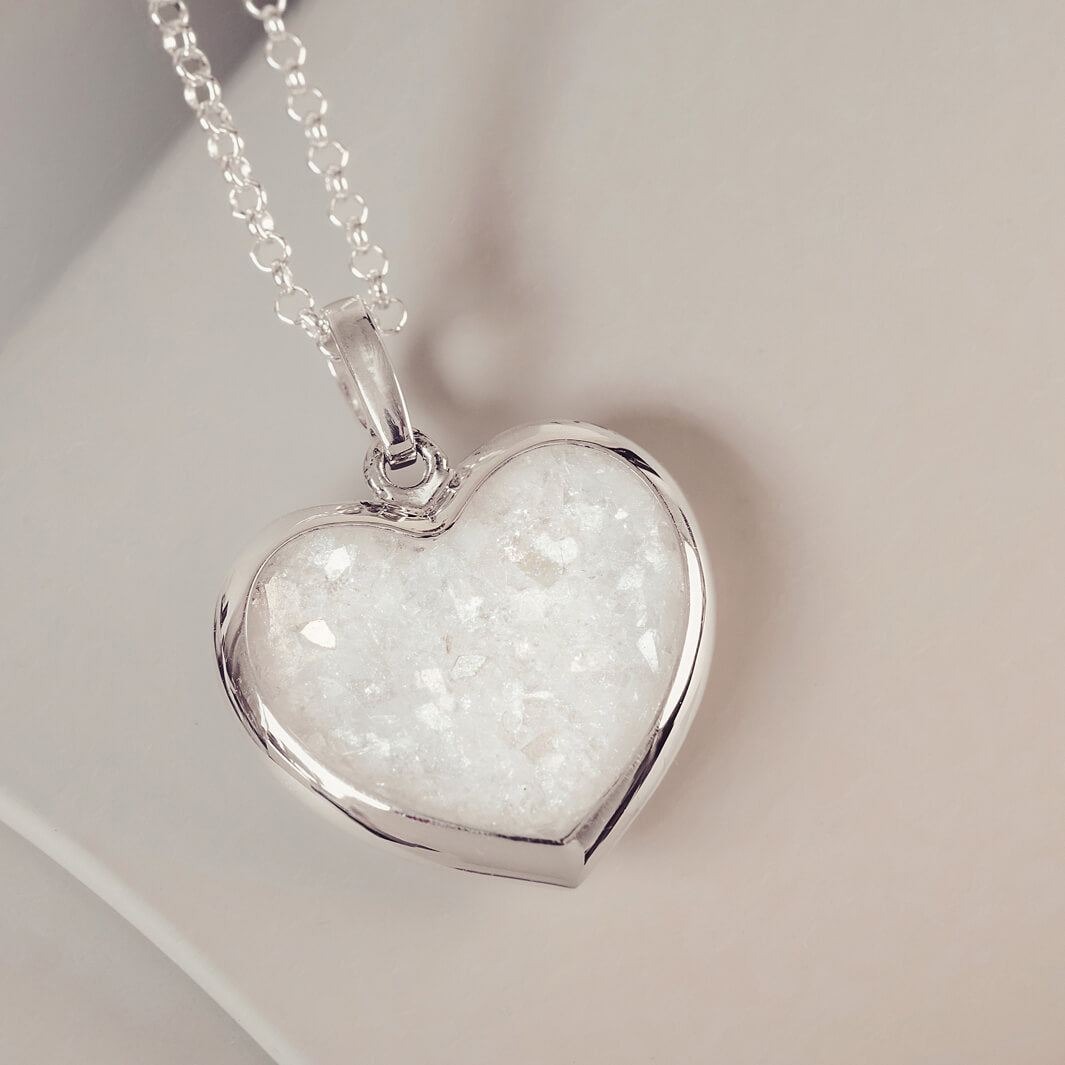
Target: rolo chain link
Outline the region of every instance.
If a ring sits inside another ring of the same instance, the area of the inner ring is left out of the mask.
[[[217,162],[228,185],[228,200],[233,216],[244,222],[255,240],[249,257],[258,269],[270,275],[277,288],[274,312],[284,324],[299,326],[319,347],[329,335],[329,325],[309,291],[295,281],[291,261],[293,252],[287,240],[277,232],[263,185],[255,176],[244,149],[244,143],[222,98],[221,87],[190,25],[186,0],[148,0],[149,13],[183,86],[184,97],[207,136],[207,153]],[[302,126],[307,142],[306,161],[309,169],[325,181],[329,221],[343,231],[348,245],[350,271],[366,288],[366,302],[381,332],[397,334],[408,321],[404,302],[390,293],[386,279],[390,261],[381,247],[371,241],[366,228],[368,209],[362,197],[351,189],[345,172],[349,157],[348,149],[330,134],[325,119],[328,103],[322,91],[308,82],[304,70],[306,50],[300,39],[286,28],[283,19],[287,0],[266,3],[244,0],[245,9],[262,24],[266,34],[265,55],[268,65],[281,74],[287,92],[286,105],[288,117]]]

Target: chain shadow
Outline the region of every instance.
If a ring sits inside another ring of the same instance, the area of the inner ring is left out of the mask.
[[[478,77],[470,78],[467,98],[456,107],[446,165],[462,167],[462,198],[453,205],[458,237],[441,247],[438,274],[447,282],[428,292],[428,303],[404,334],[404,373],[458,431],[461,442],[471,448],[482,441],[468,434],[471,405],[479,407],[480,422],[505,426],[508,401],[498,402],[499,395],[521,392],[545,362],[554,365],[556,354],[543,327],[544,310],[559,301],[558,281],[537,267],[515,225],[515,204],[536,202],[535,175],[550,137],[554,100],[549,72],[566,52],[580,49],[582,29],[565,5],[522,4],[504,8],[468,27],[463,49]]]

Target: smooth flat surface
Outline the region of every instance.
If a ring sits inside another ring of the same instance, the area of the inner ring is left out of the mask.
[[[68,3],[50,13],[40,4],[4,3],[0,55],[0,96],[10,101],[3,120],[3,164],[0,168],[0,230],[9,265],[0,288],[0,346],[32,317],[39,297],[50,289],[64,266],[90,246],[139,182],[150,172],[188,116],[180,94],[159,73],[159,53],[146,47],[147,5],[144,0],[110,0],[106,3]],[[261,30],[232,4],[201,2],[196,5],[196,30],[211,41],[211,69],[226,80]]]
[[[0,830],[0,863],[4,904],[0,912],[0,932],[4,961],[0,969],[3,1022],[0,1026],[0,1061],[73,1065],[150,1061],[154,1065],[180,1065],[208,1061],[222,1065],[264,1065],[270,1060],[222,1010],[121,917],[45,856],[5,828]]]
[[[360,9],[318,0],[293,13],[372,218],[414,320],[394,351],[416,422],[457,457],[509,425],[559,416],[599,421],[637,440],[671,469],[701,518],[719,585],[718,652],[707,699],[673,771],[628,835],[576,893],[460,875],[381,854],[292,796],[248,742],[215,678],[209,627],[214,598],[231,560],[262,525],[294,508],[358,495],[364,439],[307,344],[270,320],[270,283],[246,263],[247,234],[226,216],[223,186],[193,132],[180,141],[7,347],[0,365],[0,636],[4,673],[0,787],[96,856],[156,922],[157,937],[282,1063],[550,1061],[1051,1064],[1065,1057],[1065,657],[1065,468],[1065,238],[1063,10],[1048,4],[758,4],[392,5]],[[250,64],[225,87],[302,278],[326,301],[348,293],[339,235],[325,223],[319,184],[295,162],[301,140],[267,71]]]

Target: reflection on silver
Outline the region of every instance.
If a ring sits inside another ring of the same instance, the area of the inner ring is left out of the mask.
[[[405,399],[372,317],[361,298],[356,296],[331,303],[322,312],[329,325],[329,334],[320,347],[330,360],[330,367],[343,393],[362,423],[373,435],[391,469],[401,469],[415,462],[418,454]]]
[[[215,628],[216,653],[223,682],[240,719],[278,765],[385,843],[458,869],[569,886],[579,885],[593,862],[623,832],[659,782],[681,744],[697,708],[710,663],[714,618],[710,577],[700,537],[676,485],[641,449],[615,434],[585,423],[560,422],[509,430],[472,455],[448,480],[440,479],[429,498],[419,497],[417,504],[384,501],[317,507],[287,516],[266,530],[238,563],[219,600]],[[607,450],[628,463],[657,494],[671,518],[681,546],[688,579],[689,607],[683,647],[672,683],[643,745],[643,752],[576,829],[560,839],[528,839],[501,835],[424,818],[384,803],[324,768],[283,728],[259,694],[249,662],[246,628],[248,601],[258,573],[278,548],[308,528],[342,524],[397,529],[419,537],[435,537],[452,527],[479,486],[508,460],[532,449],[554,443],[568,443]]]

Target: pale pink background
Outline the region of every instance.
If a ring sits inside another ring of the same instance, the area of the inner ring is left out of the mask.
[[[209,626],[214,597],[230,561],[259,528],[286,510],[357,494],[364,441],[307,344],[270,319],[270,284],[246,263],[247,235],[226,214],[222,182],[189,129],[40,303],[0,359],[0,637],[4,666],[0,810],[120,908],[281,1063],[540,1062],[1053,1065],[1065,1060],[1065,193],[1065,11],[1056,3],[366,4],[305,0],[290,20],[310,48],[310,74],[331,96],[330,125],[353,149],[351,169],[413,322],[394,349],[417,421],[457,457],[510,424],[559,416],[599,421],[635,438],[673,470],[703,523],[719,585],[719,645],[708,697],[671,775],[630,833],[577,893],[467,876],[396,859],[339,830],[281,787],[230,713],[213,672]],[[302,279],[327,300],[348,292],[339,235],[324,221],[321,187],[298,166],[299,132],[284,118],[279,80],[253,57],[225,86]],[[172,79],[161,53],[151,76]]]

